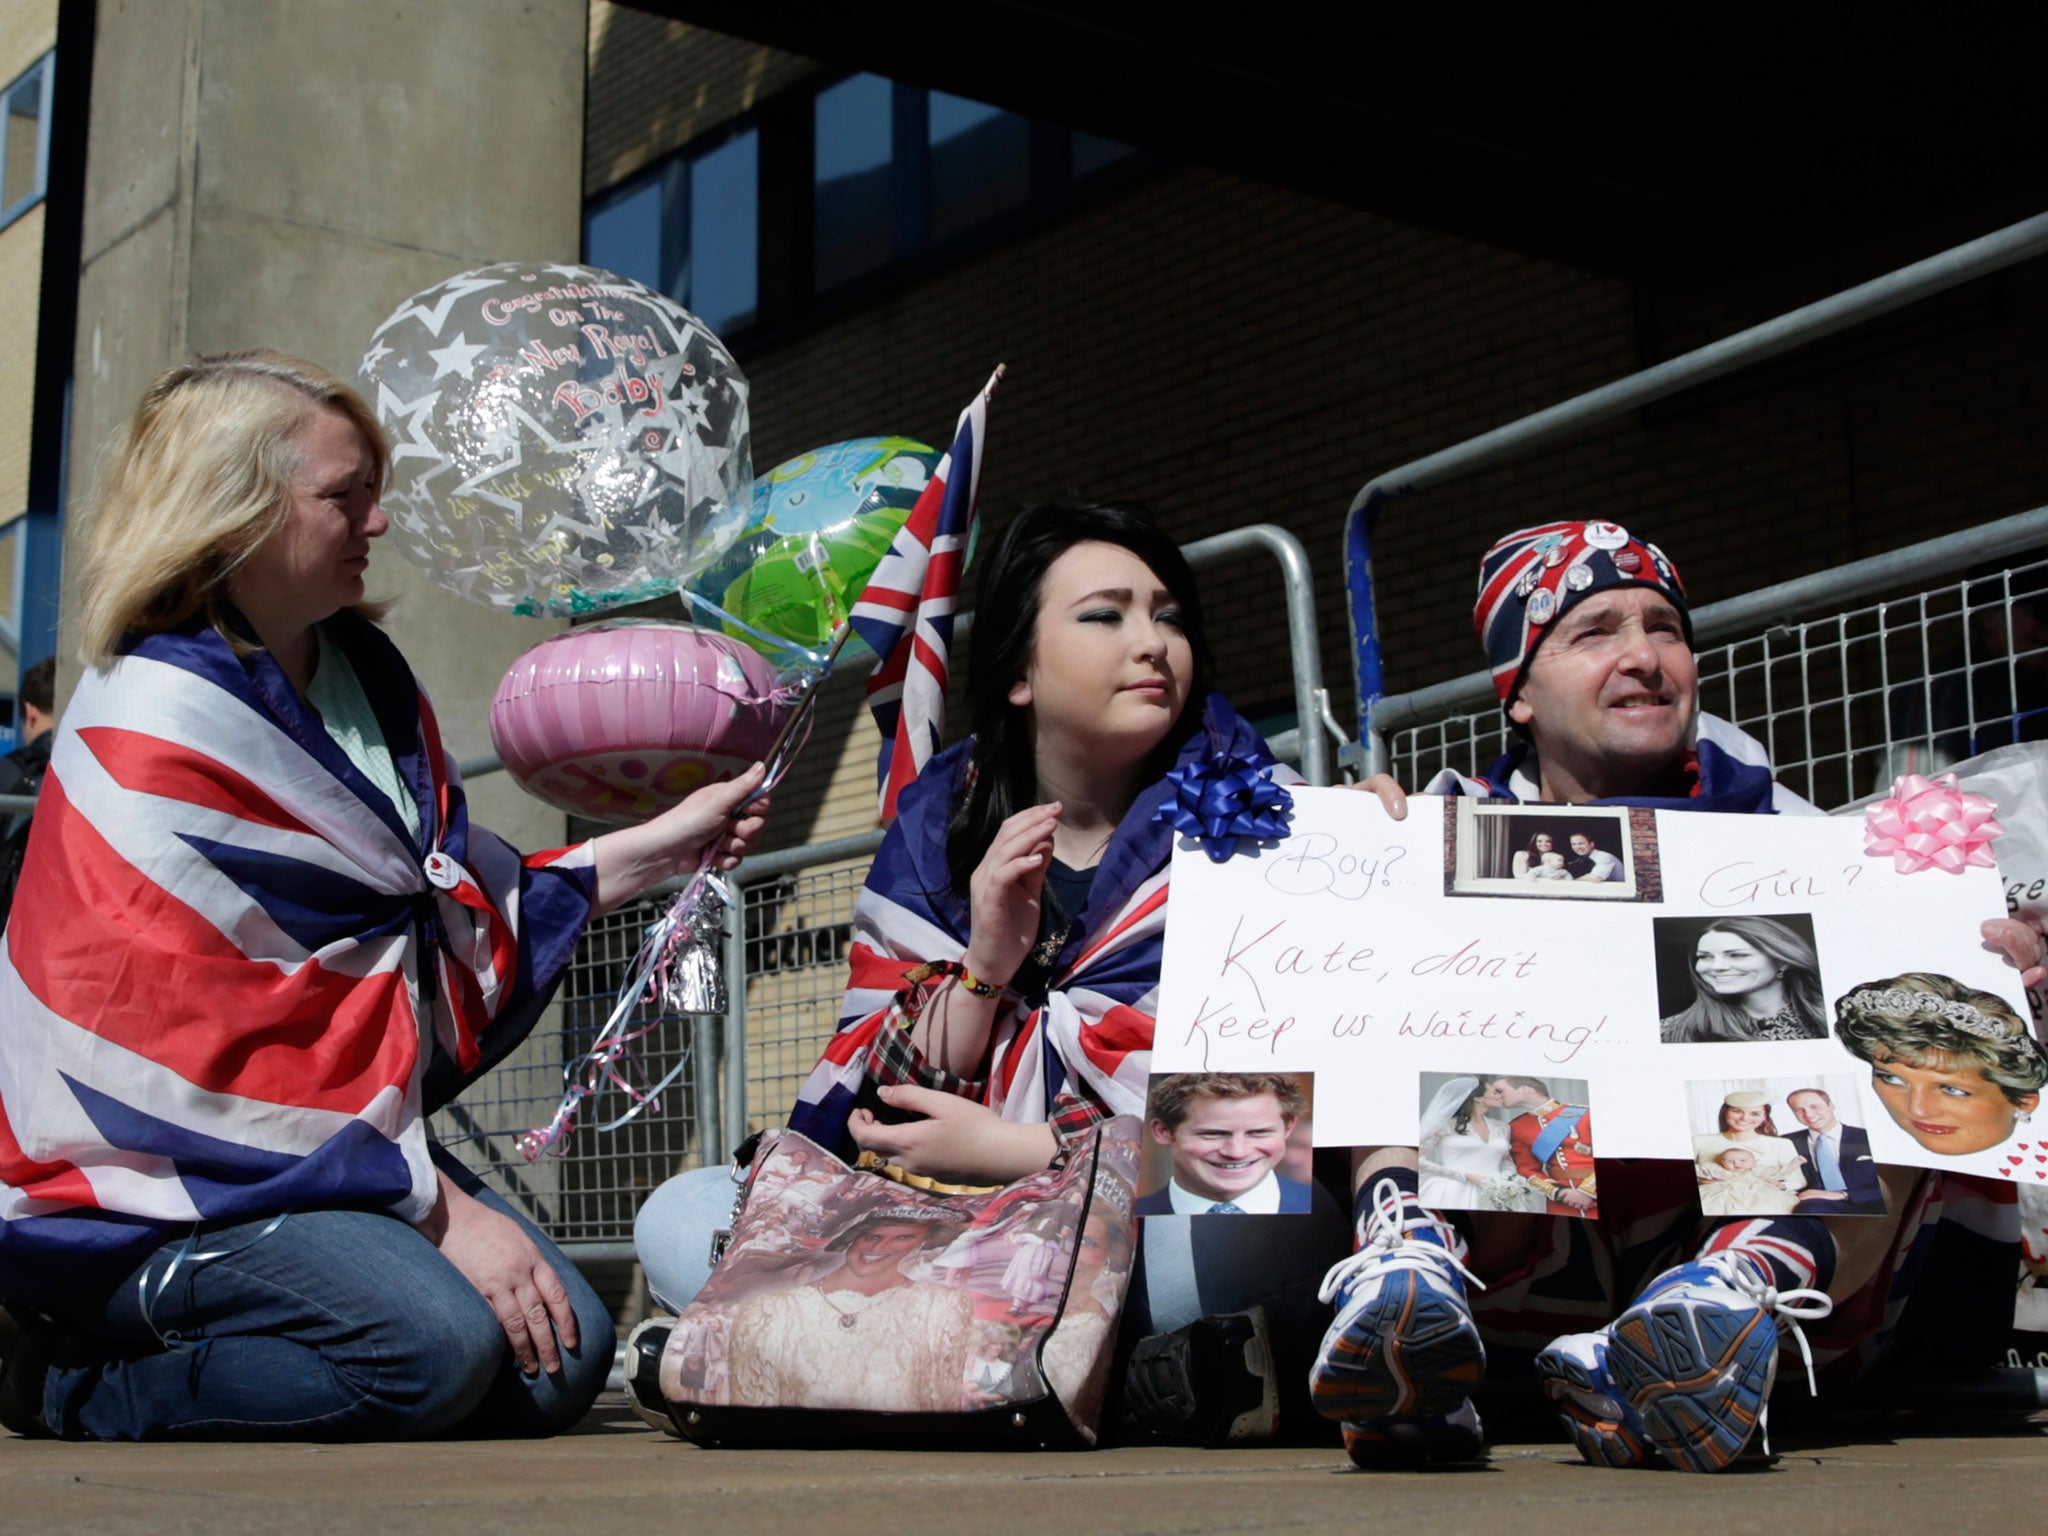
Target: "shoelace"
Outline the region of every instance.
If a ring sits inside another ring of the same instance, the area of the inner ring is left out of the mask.
[[[1741,1292],[1774,1317],[1797,1344],[1808,1379],[1810,1396],[1819,1396],[1810,1346],[1800,1325],[1801,1321],[1817,1321],[1832,1315],[1833,1301],[1822,1291],[1810,1288],[1796,1288],[1782,1291],[1734,1253],[1708,1255],[1699,1262],[1718,1273],[1732,1288]],[[1770,1456],[1768,1421],[1769,1410],[1767,1401],[1759,1410],[1758,1429],[1765,1456]]]
[[[1822,1291],[1810,1288],[1795,1288],[1782,1292],[1734,1253],[1708,1255],[1700,1262],[1723,1277],[1731,1287],[1740,1291],[1781,1322],[1798,1347],[1808,1379],[1810,1396],[1818,1397],[1817,1384],[1810,1346],[1800,1325],[1804,1321],[1819,1321],[1832,1315],[1833,1301]]]
[[[1359,1250],[1331,1267],[1318,1290],[1319,1301],[1333,1305],[1344,1288],[1364,1270],[1389,1262],[1411,1266],[1439,1263],[1457,1271],[1471,1285],[1482,1290],[1486,1288],[1451,1245],[1408,1241],[1407,1233],[1420,1229],[1445,1230],[1439,1220],[1417,1207],[1411,1216],[1407,1198],[1392,1179],[1382,1179],[1372,1188],[1372,1207]]]

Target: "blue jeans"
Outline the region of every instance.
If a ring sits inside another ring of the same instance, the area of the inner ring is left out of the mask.
[[[387,1213],[339,1210],[293,1213],[265,1236],[268,1220],[204,1230],[193,1248],[222,1257],[178,1264],[168,1285],[158,1286],[185,1241],[168,1242],[111,1292],[62,1314],[45,1394],[45,1420],[59,1436],[100,1440],[211,1439],[397,1440],[441,1434],[545,1435],[569,1428],[583,1417],[605,1384],[616,1350],[612,1318],[585,1280],[535,1227],[438,1149],[435,1161],[464,1189],[524,1226],[569,1291],[578,1321],[579,1347],[564,1353],[561,1372],[527,1377],[519,1369],[497,1317],[467,1279],[421,1233]]]
[[[1122,1326],[1138,1335],[1175,1330],[1203,1317],[1243,1310],[1286,1289],[1319,1280],[1328,1268],[1350,1252],[1349,1227],[1332,1203],[1319,1199],[1316,1214],[1251,1218],[1242,1228],[1230,1217],[1155,1217],[1142,1219],[1137,1275]],[[650,1196],[635,1219],[635,1247],[654,1297],[675,1312],[685,1307],[710,1276],[709,1247],[713,1231],[728,1226],[736,1189],[727,1166],[691,1170],[665,1181]]]

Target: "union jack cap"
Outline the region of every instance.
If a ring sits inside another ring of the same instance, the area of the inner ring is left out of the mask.
[[[1596,592],[1636,586],[1665,594],[1680,612],[1688,645],[1692,643],[1691,622],[1682,582],[1674,564],[1654,545],[1641,540],[1617,523],[1601,521],[1562,521],[1519,530],[1500,539],[1482,557],[1474,621],[1504,708],[1516,696],[1541,637],[1569,610]]]

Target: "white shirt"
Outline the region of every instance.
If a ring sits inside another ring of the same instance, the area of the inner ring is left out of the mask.
[[[1250,1190],[1228,1202],[1235,1204],[1243,1214],[1276,1214],[1280,1211],[1282,1194],[1276,1173],[1270,1169],[1264,1179]],[[1220,1202],[1187,1190],[1172,1178],[1167,1189],[1174,1214],[1188,1215],[1209,1213]]]

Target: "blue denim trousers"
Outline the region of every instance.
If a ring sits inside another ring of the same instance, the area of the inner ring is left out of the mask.
[[[467,1279],[421,1233],[387,1213],[339,1210],[292,1213],[271,1231],[268,1220],[201,1230],[191,1250],[218,1258],[178,1261],[185,1239],[167,1243],[109,1293],[98,1294],[61,1314],[45,1396],[45,1421],[61,1437],[100,1440],[209,1439],[399,1440],[442,1434],[546,1435],[575,1425],[602,1390],[616,1352],[613,1320],[590,1286],[537,1229],[438,1149],[436,1163],[473,1195],[521,1224],[559,1274],[576,1310],[580,1346],[564,1352],[561,1372],[528,1377],[520,1371],[497,1317]]]

